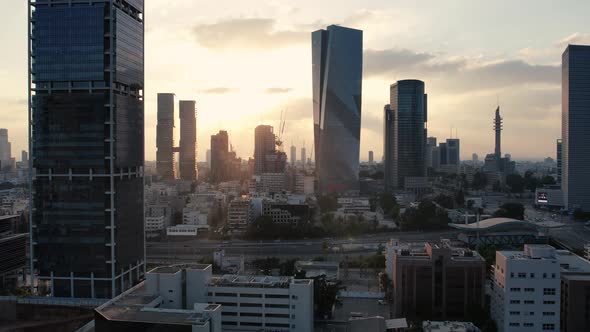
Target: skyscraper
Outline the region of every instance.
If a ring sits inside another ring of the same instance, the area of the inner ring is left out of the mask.
[[[211,169],[211,149],[207,149],[206,152],[206,162],[209,169]]]
[[[433,154],[434,150],[437,146],[437,138],[435,137],[427,137],[425,161],[426,167],[427,168],[438,168],[434,166],[434,161]]]
[[[589,173],[590,167],[590,46],[568,45],[562,56],[562,188],[564,196],[564,205],[571,210],[579,208],[585,211],[590,211],[590,177]]]
[[[11,166],[12,162],[11,161],[12,156],[11,153],[11,144],[8,139],[8,130],[6,129],[0,129],[0,171],[1,169],[5,169],[10,166]]]
[[[229,139],[227,131],[220,130],[219,133],[211,136],[211,172],[210,170],[211,178],[211,182],[216,183],[226,181],[228,176],[228,168],[227,164],[229,148]]]
[[[477,153],[473,153],[472,156],[472,161],[473,165],[475,165],[479,163],[479,157]]]
[[[144,31],[143,0],[74,2],[31,0],[29,11],[29,81],[30,153],[35,175],[32,186],[30,249],[32,278],[48,282],[53,296],[111,298],[134,285],[145,272],[145,256],[143,210],[144,116],[143,88],[144,84]]]
[[[397,167],[394,167],[396,148],[396,129],[395,116],[389,104],[384,106],[384,141],[383,145],[384,149],[383,159],[384,165],[384,187],[386,192],[391,192],[398,186],[397,177]]]
[[[255,162],[255,174],[260,174],[268,172],[266,165],[266,156],[275,152],[276,150],[276,146],[275,135],[273,131],[273,127],[269,125],[260,125],[255,128],[255,150],[254,154]]]
[[[393,147],[386,150],[388,153],[394,152],[392,156],[386,158],[390,163],[385,165],[386,172],[395,176],[389,179],[394,188],[404,188],[404,179],[407,177],[424,177],[426,174],[426,162],[425,158],[426,150],[427,95],[425,94],[424,82],[417,80],[401,80],[391,85],[390,94],[391,123],[388,127],[393,127],[392,134],[386,135]]]
[[[158,93],[157,98],[157,134],[156,140],[157,150],[156,161],[157,174],[165,179],[174,179],[174,133],[175,117],[174,113],[175,101],[175,95],[172,93]]]
[[[301,155],[301,163],[304,164],[306,163],[307,159],[306,153],[306,149],[304,145],[301,149],[300,153]]]
[[[459,166],[460,162],[460,140],[451,138],[446,140],[446,150],[447,156],[446,160],[449,165],[455,165]]]
[[[196,156],[196,101],[180,101],[179,104],[180,130],[179,153],[179,162],[180,178],[183,180],[192,181],[196,181],[197,177]]]
[[[374,153],[373,151],[369,151],[368,154],[368,158],[369,164],[373,164],[374,162]]]
[[[562,183],[562,166],[563,159],[562,152],[562,139],[558,139],[556,142],[556,153],[557,173],[557,183],[560,184]]]
[[[290,161],[292,165],[295,165],[296,159],[296,148],[293,144],[290,149]]]
[[[503,120],[500,115],[500,112],[499,105],[496,110],[494,121],[495,141],[495,152],[494,154],[498,165],[498,169],[503,169],[500,165],[502,156],[501,151],[501,132],[503,128]]]
[[[360,143],[363,39],[362,31],[339,26],[331,25],[325,30],[317,30],[312,33],[312,69],[314,134],[316,171],[319,192],[323,194],[333,192],[356,192],[359,188],[359,147]]]

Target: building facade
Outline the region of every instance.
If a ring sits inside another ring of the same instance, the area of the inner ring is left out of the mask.
[[[8,129],[0,129],[0,171],[9,167],[12,165],[11,158],[12,160],[11,144],[8,138]]]
[[[220,129],[219,133],[211,136],[211,169],[210,173],[211,181],[215,183],[226,181],[229,179],[229,169],[228,165],[229,139],[227,131],[221,130]]]
[[[196,162],[197,150],[196,139],[197,135],[196,122],[196,101],[180,101],[179,104],[180,130],[179,153],[179,163],[180,179],[195,182],[197,179],[197,169]]]
[[[144,128],[144,47],[143,0],[97,1],[78,3],[48,0],[29,1],[30,122],[30,148],[33,172],[30,247],[33,278],[49,283],[53,296],[111,298],[131,287],[144,273],[145,263],[143,200]]]
[[[359,192],[359,158],[361,115],[362,78],[363,48],[363,38],[362,31],[339,26],[332,25],[323,30],[317,30],[312,33],[312,69],[314,136],[316,172],[319,192],[323,194],[334,192],[340,193],[351,192]]]
[[[391,175],[387,178],[390,182],[385,184],[394,188],[404,188],[404,177],[426,177],[426,133],[427,111],[427,97],[424,91],[424,82],[417,80],[401,80],[390,86],[390,105],[391,119],[386,124],[386,128],[392,133],[385,133],[386,139],[391,141],[387,144],[391,146],[385,150],[386,156],[385,172]]]
[[[157,149],[156,156],[156,166],[157,174],[164,179],[174,179],[174,147],[175,105],[175,95],[172,93],[157,93],[157,117],[156,140],[156,145]]]
[[[562,56],[562,185],[565,207],[571,210],[580,209],[590,212],[590,177],[588,173],[590,166],[590,56],[590,46],[568,45]]]
[[[472,306],[484,307],[485,263],[484,259],[475,252],[468,249],[451,247],[447,242],[439,244],[427,243],[422,251],[410,250],[405,248],[398,250],[387,250],[386,264],[388,273],[392,281],[394,304],[394,310],[396,317],[401,317],[425,319],[457,319],[464,318]]]
[[[496,262],[493,272],[491,303],[491,317],[496,323],[499,332],[550,331],[559,331],[560,327],[560,266],[553,247],[546,245],[524,245],[524,251],[496,251]]]
[[[255,174],[259,175],[263,173],[270,172],[269,168],[271,167],[272,162],[271,157],[275,154],[276,150],[276,143],[274,131],[272,126],[266,125],[260,125],[255,128],[255,149],[254,153],[255,165]]]

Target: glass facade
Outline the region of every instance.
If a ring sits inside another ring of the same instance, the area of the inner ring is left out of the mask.
[[[319,193],[334,193],[359,192],[359,181],[358,177],[361,115],[362,67],[362,56],[363,46],[362,31],[333,25],[324,30],[319,30],[312,33],[312,64],[314,135],[316,171]]]
[[[426,149],[426,145],[427,99],[425,92],[424,82],[417,80],[403,80],[391,85],[390,91],[390,104],[393,120],[393,134],[389,137],[393,143],[393,147],[385,152],[392,151],[393,155],[385,158],[391,162],[385,164],[385,173],[389,175],[390,183],[387,185],[396,188],[404,188],[404,179],[407,177],[424,177],[426,174],[426,163],[425,159]]]
[[[54,296],[110,298],[123,291],[139,280],[145,268],[143,209],[144,115],[143,100],[143,1],[120,2],[98,1],[80,3],[36,0],[31,2],[30,15],[30,120],[31,161],[34,172],[32,189],[31,234],[32,266],[39,281],[48,282]]]
[[[156,136],[157,154],[156,156],[157,162],[156,166],[158,175],[165,179],[174,179],[174,121],[175,123],[174,113],[175,95],[171,93],[158,93],[157,98],[157,131]]]
[[[179,153],[180,165],[179,163],[180,178],[189,181],[196,181],[197,177],[196,156],[196,101],[179,101],[180,130]]]
[[[590,46],[568,45],[562,57],[562,141],[561,145],[562,169],[562,186],[565,206],[571,210],[580,209],[590,212],[590,177],[589,173],[590,167]]]

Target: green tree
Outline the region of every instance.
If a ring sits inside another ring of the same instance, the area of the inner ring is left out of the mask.
[[[544,185],[555,185],[556,183],[555,178],[549,175],[545,175],[541,180],[541,183]]]
[[[332,310],[334,307],[338,307],[342,305],[341,301],[337,296],[339,292],[347,288],[343,286],[342,281],[328,281],[325,275],[321,275],[313,278],[314,286],[314,312],[316,317],[322,319],[332,319]]]
[[[493,215],[495,217],[500,217],[524,220],[524,213],[525,209],[522,203],[510,202],[501,205],[499,210],[495,211]]]
[[[506,185],[510,188],[510,192],[515,193],[521,193],[524,191],[525,185],[525,180],[521,175],[517,174],[510,174],[506,176]]]
[[[390,216],[395,217],[399,216],[399,206],[396,199],[394,195],[387,193],[382,193],[380,196],[380,205],[383,210],[385,214]]]
[[[482,172],[476,172],[474,175],[474,177],[472,183],[472,187],[477,190],[483,189],[487,186],[488,182],[486,175]]]
[[[323,195],[325,196],[320,196],[318,199],[318,204],[322,213],[330,212],[334,211],[338,208],[337,197],[333,195]]]
[[[440,229],[448,227],[449,219],[445,210],[439,208],[431,201],[426,200],[420,203],[417,208],[407,208],[401,219],[401,225],[404,230],[425,230]]]

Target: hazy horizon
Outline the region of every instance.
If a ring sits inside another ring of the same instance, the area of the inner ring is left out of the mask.
[[[486,153],[493,152],[492,120],[498,99],[504,120],[503,153],[510,153],[515,160],[541,160],[548,156],[555,158],[555,142],[561,135],[561,54],[568,43],[590,44],[585,16],[578,14],[590,10],[588,1],[568,1],[567,6],[547,0],[477,2],[465,0],[408,2],[384,0],[368,0],[360,6],[357,1],[239,1],[149,0],[146,4],[146,56],[145,92],[146,160],[155,160],[156,96],[157,92],[174,92],[178,100],[193,99],[197,101],[197,132],[198,160],[204,160],[210,136],[222,128],[229,132],[231,142],[240,157],[247,158],[253,155],[254,127],[262,123],[277,126],[281,110],[286,110],[285,151],[292,143],[300,149],[304,140],[308,155],[312,153],[313,137],[311,71],[311,31],[337,24],[364,30],[364,67],[361,148],[360,159],[365,161],[369,150],[374,150],[376,162],[382,155],[383,105],[389,102],[389,86],[397,80],[415,78],[425,81],[428,98],[428,136],[436,136],[440,142],[450,136],[451,128],[455,128],[461,141],[461,159],[470,160],[474,151],[482,161]],[[27,150],[27,98],[26,1],[11,1],[0,14],[4,27],[0,33],[5,48],[0,83],[0,128],[8,128],[13,156],[20,160],[20,150]]]

